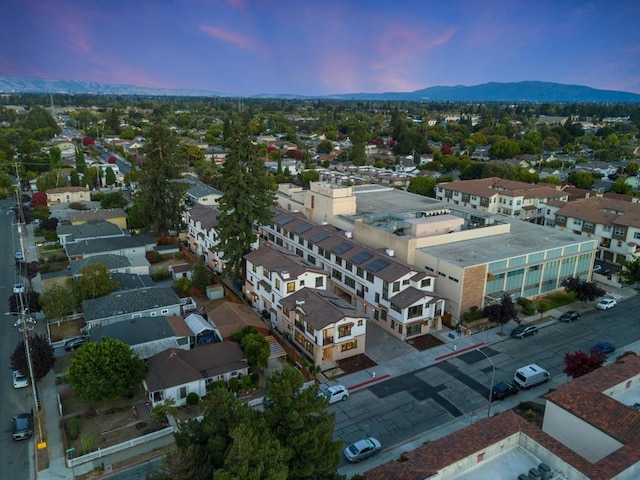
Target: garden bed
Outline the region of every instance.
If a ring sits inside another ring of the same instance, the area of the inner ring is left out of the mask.
[[[83,318],[78,319],[63,321],[59,324],[55,321],[49,323],[49,329],[51,338],[51,342],[55,342],[81,335],[81,330],[86,324]]]

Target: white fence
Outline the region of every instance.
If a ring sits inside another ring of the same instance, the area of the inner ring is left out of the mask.
[[[72,468],[90,462],[99,458],[119,452],[172,434],[175,429],[171,426],[165,428],[120,444],[104,448],[98,450],[79,457],[69,459],[67,457],[67,467]]]

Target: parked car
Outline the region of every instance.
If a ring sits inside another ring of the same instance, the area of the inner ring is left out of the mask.
[[[572,321],[579,320],[581,317],[580,313],[576,311],[567,311],[558,318],[559,322],[571,323]]]
[[[90,337],[87,335],[80,335],[82,336],[77,336],[65,341],[64,346],[65,351],[73,351],[78,348],[83,344],[89,341]]]
[[[327,388],[321,392],[328,400],[330,404],[338,401],[342,401],[346,400],[349,396],[349,391],[344,385],[338,384],[339,385],[334,385]]]
[[[33,433],[33,421],[31,413],[22,413],[12,418],[12,440],[22,440],[27,439],[31,437]]]
[[[15,259],[16,261],[20,261],[24,260],[24,256],[22,251],[16,251],[15,255]]]
[[[16,294],[24,293],[25,291],[25,289],[24,284],[20,283],[14,283],[13,286],[13,293]]]
[[[368,437],[357,441],[348,446],[344,450],[344,454],[347,459],[348,460],[353,463],[358,463],[363,460],[377,454],[381,448],[381,443],[373,437]]]
[[[611,343],[607,342],[599,342],[592,347],[590,351],[593,354],[604,354],[606,355],[611,353],[615,351],[616,347]]]
[[[517,394],[519,390],[516,386],[511,383],[503,382],[499,382],[493,387],[492,392],[492,400],[502,400],[510,396]]]
[[[12,375],[13,379],[13,384],[14,388],[21,388],[28,387],[29,383],[29,381],[28,377],[24,375],[20,372],[18,370],[14,370]]]
[[[602,310],[607,310],[616,306],[617,304],[616,300],[615,300],[611,298],[603,298],[596,304],[596,308]]]
[[[520,325],[511,331],[511,338],[517,338],[521,339],[529,336],[533,336],[537,335],[538,331],[537,326],[533,325]]]

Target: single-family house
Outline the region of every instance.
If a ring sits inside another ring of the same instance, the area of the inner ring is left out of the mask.
[[[112,292],[108,295],[83,301],[82,305],[85,321],[88,327],[101,326],[127,320],[145,317],[168,316],[181,316],[181,303],[179,298],[172,288],[151,287]]]
[[[129,236],[129,233],[124,231],[121,227],[114,223],[106,221],[91,221],[77,225],[58,223],[56,230],[60,243],[63,247],[68,243],[77,242],[99,238],[107,238]]]
[[[89,334],[92,342],[99,342],[103,337],[117,339],[131,346],[134,352],[139,355],[141,359],[146,359],[158,353],[168,349],[176,349],[189,350],[191,346],[192,331],[181,317],[155,316],[157,317],[143,317],[91,328]]]
[[[48,206],[55,204],[64,204],[84,202],[91,200],[90,190],[86,187],[76,186],[66,186],[64,187],[54,188],[46,190],[47,200]]]
[[[112,273],[143,275],[149,275],[150,262],[143,256],[130,256],[110,254],[102,254],[98,255],[90,256],[75,260],[70,260],[69,264],[72,276],[76,278],[81,275],[81,270],[88,265],[102,264]]]
[[[89,222],[102,221],[107,221],[116,224],[122,229],[127,229],[127,215],[122,208],[115,208],[113,209],[100,209],[72,212],[68,214],[68,219],[72,225],[78,225]]]
[[[204,397],[207,391],[207,387],[213,383],[222,381],[227,382],[232,378],[238,378],[248,374],[249,368],[245,355],[238,343],[234,342],[221,342],[200,346],[188,351],[176,349],[169,349],[154,355],[147,360],[148,370],[147,375],[143,382],[143,388],[153,406],[163,403],[168,398],[173,398],[178,406],[185,406],[187,397],[190,393],[195,393],[200,397]]]
[[[147,252],[153,250],[156,244],[155,238],[148,236],[124,236],[122,237],[99,238],[78,242],[68,243],[64,246],[66,254],[70,260],[75,260],[97,255],[110,254],[127,256],[132,258],[137,257],[144,257]]]

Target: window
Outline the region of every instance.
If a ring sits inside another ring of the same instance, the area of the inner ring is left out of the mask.
[[[391,309],[399,313],[401,313],[401,308],[395,304],[393,303],[391,303],[390,306]]]
[[[161,312],[162,315],[166,315],[169,314],[169,309],[162,309]]]
[[[380,295],[379,293],[375,293],[375,302],[378,303],[379,303],[380,299]]]
[[[397,281],[393,283],[393,287],[392,291],[394,292],[398,292],[400,289],[400,283],[401,282]]]
[[[252,271],[255,273],[257,273],[257,266],[256,264],[252,264]]]
[[[351,272],[353,268],[353,264],[351,262],[347,261],[345,263],[345,268],[349,271]]]
[[[353,278],[346,275],[345,275],[344,279],[344,283],[348,286],[354,289],[355,289],[355,281]]]
[[[276,290],[280,290],[281,284],[280,280],[278,279],[276,279],[275,284],[275,288]]]
[[[340,338],[351,335],[351,330],[353,326],[353,322],[348,324],[342,325],[338,327],[338,338]]]
[[[366,275],[366,280],[371,283],[375,282],[374,281],[374,277],[372,273],[367,272]]]
[[[295,282],[288,282],[287,285],[287,293],[291,293],[295,292]]]
[[[424,288],[431,287],[431,278],[426,278],[421,281],[421,287]]]
[[[362,268],[358,267],[357,267],[356,271],[356,275],[361,278],[364,278],[364,270]]]
[[[363,326],[364,322],[361,318],[359,321],[358,319],[358,325],[357,323],[358,327],[359,327]]]
[[[322,288],[324,285],[324,278],[322,277],[316,277],[315,282],[315,287],[318,288]]]
[[[614,235],[619,236],[623,236],[625,231],[624,227],[616,227],[614,231]]]
[[[335,269],[332,269],[332,277],[340,281],[342,281],[342,274],[339,270]]]
[[[404,280],[403,279],[402,285],[405,286],[410,284],[410,280],[408,279]]]
[[[385,310],[381,310],[381,319],[386,322],[387,320],[387,311]]]
[[[307,260],[313,265],[317,264],[316,263],[316,258],[313,256],[309,254],[307,257]]]
[[[183,399],[187,397],[187,387],[185,386],[181,386],[179,390],[179,396],[182,400]]]
[[[421,304],[422,305],[413,306],[409,307],[408,312],[408,317],[409,319],[422,316],[423,314],[423,305]]]
[[[351,340],[353,341],[346,342],[341,345],[341,351],[344,352],[352,349],[356,349],[357,347],[357,340]]]

